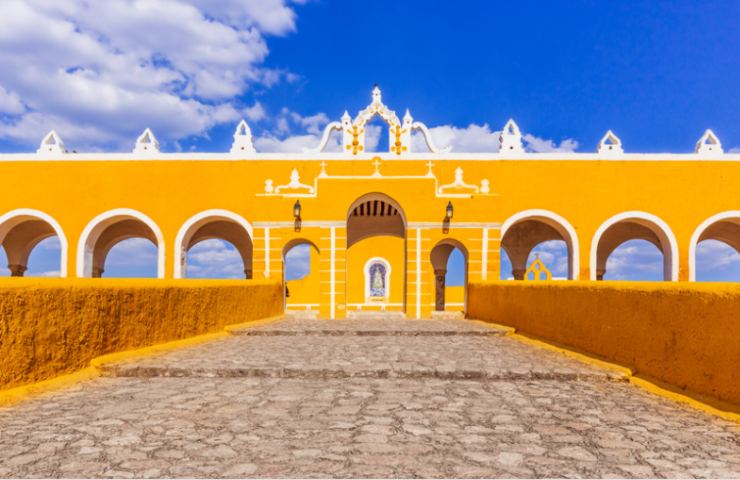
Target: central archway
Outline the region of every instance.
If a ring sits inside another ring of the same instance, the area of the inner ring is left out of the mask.
[[[347,215],[347,299],[348,315],[361,310],[380,311],[394,311],[405,312],[406,302],[406,218],[403,210],[396,200],[385,194],[376,192],[363,195],[350,205]]]

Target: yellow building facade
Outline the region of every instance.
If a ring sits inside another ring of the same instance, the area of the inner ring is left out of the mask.
[[[298,244],[310,244],[311,272],[306,278],[288,282],[287,308],[307,311],[326,318],[343,318],[377,310],[416,319],[429,317],[434,310],[464,310],[464,288],[445,288],[444,281],[449,255],[456,247],[464,254],[466,282],[499,279],[501,251],[506,251],[512,263],[512,277],[522,279],[530,251],[543,240],[563,240],[567,244],[570,279],[597,280],[604,276],[608,255],[624,241],[643,238],[663,252],[665,281],[689,281],[695,279],[696,245],[706,239],[721,240],[740,252],[740,154],[723,153],[719,140],[708,130],[699,141],[693,154],[624,154],[620,140],[609,131],[593,153],[525,153],[519,128],[511,120],[502,130],[500,152],[456,153],[435,145],[428,129],[407,113],[401,120],[384,103],[377,87],[366,110],[329,124],[316,150],[282,154],[254,152],[250,129],[243,121],[237,128],[231,153],[161,153],[153,133],[145,130],[132,153],[70,154],[54,131],[45,138],[36,154],[0,154],[3,193],[0,197],[0,237],[12,275],[23,275],[32,248],[47,236],[58,235],[61,246],[61,277],[105,277],[105,258],[112,247],[124,239],[143,236],[157,246],[159,278],[185,278],[187,251],[202,240],[217,238],[230,242],[242,257],[246,278],[284,279],[285,253]],[[365,126],[377,116],[388,125],[388,148],[381,152],[365,152]],[[412,152],[412,132],[426,141],[429,152]],[[325,152],[334,134],[341,136],[341,152]]]

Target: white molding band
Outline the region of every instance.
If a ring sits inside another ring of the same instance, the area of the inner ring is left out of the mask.
[[[697,227],[692,235],[689,246],[689,281],[696,281],[696,251],[699,241],[699,239],[703,232],[712,225],[720,221],[733,219],[739,221],[740,221],[740,210],[730,210],[713,215],[704,221]]]
[[[140,221],[152,230],[157,240],[157,278],[165,278],[165,243],[161,230],[155,222],[148,216],[136,210],[125,208],[118,208],[101,213],[87,224],[80,237],[77,250],[77,262],[76,269],[77,277],[92,277],[94,247],[102,230],[114,223],[118,219],[135,219]]]
[[[278,161],[292,162],[301,161],[313,161],[318,162],[326,160],[351,162],[380,158],[380,160],[398,160],[398,155],[388,152],[367,152],[349,156],[342,153],[328,152],[316,153],[279,153],[275,152],[253,153],[224,153],[220,152],[174,153],[153,152],[145,154],[121,152],[107,153],[61,153],[45,152],[41,153],[0,153],[0,162],[55,161],[71,162],[150,161]],[[455,162],[468,161],[540,161],[555,160],[566,161],[621,162],[625,161],[690,162],[701,160],[725,162],[740,162],[740,153],[626,153],[616,156],[607,156],[597,153],[556,152],[540,153],[483,152],[479,153],[412,153],[403,154],[402,160],[415,161]]]
[[[253,228],[251,224],[241,216],[231,211],[220,209],[209,209],[192,216],[182,225],[177,234],[175,243],[174,258],[174,278],[178,279],[186,277],[186,262],[187,250],[184,249],[184,244],[188,242],[197,229],[213,220],[227,220],[235,222],[244,228],[251,241],[254,242]]]
[[[60,277],[64,278],[68,276],[68,242],[65,234],[60,224],[51,216],[39,210],[24,208],[10,211],[0,216],[0,246],[4,241],[5,237],[10,230],[18,224],[25,220],[35,219],[43,221],[50,225],[59,239],[60,245]]]
[[[488,273],[487,271],[488,265],[488,251],[489,233],[488,228],[483,228],[481,255],[482,256],[481,275],[482,281],[486,281]]]
[[[421,228],[416,228],[416,318],[421,319],[421,274],[422,270],[421,265],[421,248],[422,244],[421,239]]]
[[[331,227],[330,232],[330,319],[336,319],[336,285],[336,227]]]
[[[562,235],[564,230],[569,238],[563,238],[569,248],[569,279],[574,280],[578,280],[580,275],[580,245],[577,233],[574,227],[563,217],[551,211],[540,209],[531,209],[514,214],[505,221],[501,227],[500,232],[500,237],[502,244],[506,233],[512,226],[518,222],[526,220],[548,220],[551,222],[543,222],[559,231]]]
[[[597,280],[598,245],[601,238],[608,228],[622,221],[633,221],[638,220],[639,224],[651,229],[656,234],[663,244],[663,240],[667,240],[668,245],[663,245],[661,249],[664,259],[664,280],[678,281],[679,259],[678,243],[674,234],[668,224],[655,215],[641,211],[628,211],[613,216],[601,224],[592,238],[590,253],[590,280]],[[650,224],[659,230],[652,229]],[[668,251],[665,251],[667,246]]]

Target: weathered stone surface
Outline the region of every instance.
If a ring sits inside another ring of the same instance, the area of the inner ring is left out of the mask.
[[[597,369],[505,337],[465,335],[377,336],[239,336],[145,360],[137,365],[156,369],[164,365],[183,369],[183,377],[103,377],[65,390],[48,394],[0,411],[0,476],[21,477],[565,477],[740,477],[740,427],[600,375],[580,375]],[[448,371],[467,370],[534,372],[576,372],[574,378],[530,375],[512,378],[462,380],[436,377],[382,378],[362,375],[333,378],[284,378],[265,376],[191,376],[188,372],[197,367],[203,372],[246,367],[343,370],[359,372],[400,362],[410,369],[428,369],[443,363]],[[272,343],[281,337],[291,343]]]

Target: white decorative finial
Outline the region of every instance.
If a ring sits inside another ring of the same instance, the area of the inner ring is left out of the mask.
[[[372,103],[374,104],[378,104],[382,103],[382,94],[380,89],[378,85],[376,84],[373,89],[372,92]]]
[[[522,143],[522,137],[520,129],[513,119],[509,119],[505,125],[500,135],[500,153],[521,153],[524,151]]]
[[[413,118],[410,113],[409,109],[406,109],[406,111],[403,118],[403,123],[404,125],[408,125],[412,123],[413,122]]]
[[[231,149],[231,153],[255,153],[255,147],[254,149],[251,130],[246,122],[242,119],[237,126],[237,127],[233,136],[234,140]]]
[[[51,130],[43,139],[37,151],[38,154],[47,153],[55,153],[60,154],[67,153],[64,143],[55,130]]]
[[[138,137],[133,152],[136,153],[152,153],[159,152],[160,150],[158,141],[151,130],[147,127],[144,132]]]
[[[621,140],[609,129],[604,136],[598,143],[597,152],[600,154],[620,154],[624,153]]]
[[[700,139],[698,141],[696,145],[695,152],[701,154],[710,153],[719,154],[723,153],[723,149],[720,142],[718,138],[711,129],[707,129]]]

